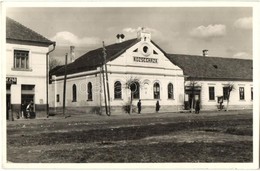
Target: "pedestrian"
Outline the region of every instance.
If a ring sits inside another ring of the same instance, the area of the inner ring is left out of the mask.
[[[26,110],[27,118],[31,118],[30,117],[32,110],[32,104],[33,102],[32,101],[27,105]]]
[[[139,102],[137,104],[138,110],[138,114],[142,113],[141,112],[141,100],[139,98]]]
[[[160,109],[160,105],[158,100],[157,99],[156,106],[156,112],[158,113]]]
[[[21,116],[22,118],[26,117],[26,105],[25,101],[24,101],[21,106]]]
[[[197,100],[195,106],[195,113],[199,114],[200,110],[200,102],[201,101]]]

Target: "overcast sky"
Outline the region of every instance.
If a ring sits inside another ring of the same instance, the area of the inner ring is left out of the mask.
[[[69,46],[74,44],[76,58],[92,49],[101,47],[103,40],[106,45],[116,43],[116,36],[119,32],[125,34],[125,40],[129,39],[136,38],[136,33],[139,27],[144,27],[152,33],[152,40],[168,53],[197,55],[201,55],[203,49],[209,49],[209,56],[252,59],[252,8],[238,7],[207,7],[201,8],[197,7],[191,8],[192,7],[144,8],[88,8],[84,7],[80,8],[32,8],[7,8],[7,16],[15,20],[37,32],[49,39],[57,42],[57,50],[52,54],[55,58],[63,60],[65,53],[69,52]]]

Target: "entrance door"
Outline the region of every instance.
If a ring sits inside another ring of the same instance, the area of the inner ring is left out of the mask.
[[[200,92],[195,92],[194,95],[194,99],[192,94],[189,94],[189,106],[191,110],[191,106],[194,110],[195,106],[195,102],[198,100],[200,100]]]
[[[30,102],[33,102],[33,112],[34,110],[34,103],[35,105],[34,100],[34,95],[30,94],[22,94],[21,100],[23,101],[21,102],[27,106]]]

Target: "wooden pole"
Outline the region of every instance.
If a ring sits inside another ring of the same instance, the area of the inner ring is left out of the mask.
[[[63,113],[64,117],[66,117],[65,106],[67,105],[65,104],[66,98],[66,86],[67,72],[67,60],[68,54],[67,52],[65,56],[65,60],[64,75],[64,80],[63,95]]]
[[[104,40],[103,43],[103,50],[104,58],[105,66],[106,80],[107,89],[108,101],[108,111],[107,115],[110,116],[111,114],[111,112],[110,107],[111,109],[110,104],[110,97],[109,84],[108,77],[107,68],[106,55],[106,51],[104,43]]]
[[[100,88],[99,86],[100,90],[100,115],[102,115],[102,69],[100,66]]]
[[[102,70],[103,81],[103,85],[104,91],[103,89],[104,93],[105,106],[106,114],[108,115],[107,103],[106,94],[106,90],[105,77],[103,65],[103,63],[101,68]]]

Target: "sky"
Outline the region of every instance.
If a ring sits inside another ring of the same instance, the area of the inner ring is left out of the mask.
[[[252,8],[248,7],[152,7],[119,7],[115,8],[109,7],[68,7],[64,8],[60,7],[47,7],[43,8],[37,7],[21,7],[17,8],[6,8],[6,15],[35,31],[47,38],[57,43],[56,50],[50,56],[64,62],[65,53],[69,53],[69,46],[74,45],[76,58],[91,50],[102,46],[102,40],[107,45],[116,43],[116,34],[125,34],[125,40],[132,39],[137,37],[137,31],[142,27],[151,32],[152,40],[163,49],[166,53],[177,54],[202,55],[202,49],[208,49],[209,56],[235,58],[252,59]]]

